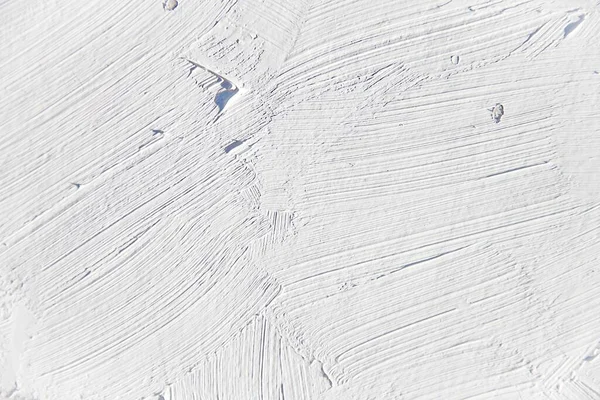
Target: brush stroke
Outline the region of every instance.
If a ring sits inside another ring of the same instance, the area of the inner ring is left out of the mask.
[[[596,399],[600,392],[600,276],[596,262],[600,253],[599,116],[600,9],[596,1],[520,1],[246,0],[87,2],[35,0],[26,4],[0,1],[0,210],[0,399],[27,400],[84,399],[224,400],[345,399]]]

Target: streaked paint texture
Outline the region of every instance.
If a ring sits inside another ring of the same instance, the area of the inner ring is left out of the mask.
[[[148,0],[112,1],[4,0],[0,10],[0,399],[23,400],[219,400],[600,399],[600,3],[596,0]]]

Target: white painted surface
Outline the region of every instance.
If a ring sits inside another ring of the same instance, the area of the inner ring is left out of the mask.
[[[0,3],[0,398],[24,400],[85,399],[288,399],[600,399],[600,3],[594,0],[471,0],[283,0],[79,1],[33,0]]]

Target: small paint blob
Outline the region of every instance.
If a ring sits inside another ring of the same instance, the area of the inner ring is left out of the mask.
[[[178,1],[176,0],[166,0],[163,4],[163,8],[167,11],[173,11],[178,5]]]

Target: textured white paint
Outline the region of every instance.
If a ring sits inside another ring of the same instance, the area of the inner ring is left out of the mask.
[[[186,0],[76,1],[0,1],[0,398],[20,400],[97,399],[219,400],[558,399],[600,399],[600,3],[596,0]]]

